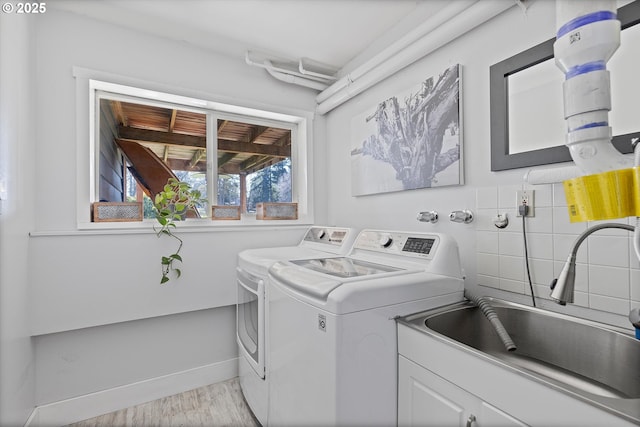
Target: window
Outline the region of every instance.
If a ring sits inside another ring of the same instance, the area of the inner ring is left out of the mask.
[[[198,215],[202,218],[210,217],[212,205],[239,205],[244,220],[255,218],[256,204],[260,202],[298,202],[301,219],[306,211],[306,191],[306,181],[306,119],[299,117],[228,105],[163,93],[90,80],[90,87],[93,109],[93,118],[90,122],[92,138],[90,174],[92,178],[89,201],[123,202],[134,201],[143,203],[145,218],[153,218],[152,199],[171,175],[189,183],[208,199],[209,205],[199,210]]]
[[[206,133],[206,111],[188,110],[181,106],[173,104],[146,104],[141,100],[100,91],[97,93],[99,101],[99,147],[96,165],[97,189],[97,201],[110,202],[128,202],[135,201],[143,203],[144,218],[154,218],[152,197],[160,190],[171,176],[191,184],[192,188],[197,189],[206,197],[207,192],[206,155],[207,148]],[[207,211],[203,208],[198,212],[201,217],[207,217]]]
[[[263,123],[223,119],[219,118],[217,122],[217,162],[218,166],[217,205],[240,205],[243,212],[255,212],[256,202],[292,202],[291,183],[291,152],[292,132],[290,128]]]

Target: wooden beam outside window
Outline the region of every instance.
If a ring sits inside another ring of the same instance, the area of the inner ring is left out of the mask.
[[[170,122],[169,121],[168,131],[169,133],[173,133],[174,128],[177,115],[177,110],[175,109],[173,109],[171,113]]]
[[[246,178],[247,174],[245,173],[241,173],[239,174],[240,180],[240,210],[241,214],[247,212],[247,187]]]
[[[119,136],[121,139],[186,146],[205,149],[206,147],[206,137],[188,135],[120,126],[119,129]],[[237,153],[247,153],[255,155],[262,155],[286,158],[291,156],[291,147],[249,143],[218,139],[218,151]]]
[[[199,149],[194,152],[194,153],[189,163],[189,167],[190,169],[197,165],[200,160],[206,155],[206,151],[203,149]]]
[[[204,137],[158,131],[120,126],[118,130],[119,138],[137,141],[148,142],[163,143],[175,145],[189,146],[199,148],[206,148],[206,138]]]

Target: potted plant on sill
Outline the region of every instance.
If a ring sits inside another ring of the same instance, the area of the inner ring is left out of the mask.
[[[162,256],[161,260],[162,274],[160,283],[163,284],[170,280],[169,276],[171,272],[174,272],[177,279],[181,274],[181,270],[174,265],[174,261],[182,262],[180,252],[184,242],[172,232],[177,226],[176,222],[181,221],[185,219],[189,211],[197,212],[196,207],[206,203],[206,200],[202,198],[200,191],[192,189],[189,184],[172,177],[167,182],[162,191],[156,194],[154,202],[155,217],[160,225],[159,229],[154,228],[158,237],[166,235],[175,239],[180,243],[176,251],[168,256]]]

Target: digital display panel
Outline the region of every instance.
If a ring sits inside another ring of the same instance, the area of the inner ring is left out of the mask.
[[[342,242],[344,240],[346,233],[345,231],[333,231],[330,236],[330,241],[338,242]]]
[[[423,238],[408,238],[402,250],[402,251],[406,252],[410,252],[424,254],[429,254],[435,242],[435,239]]]

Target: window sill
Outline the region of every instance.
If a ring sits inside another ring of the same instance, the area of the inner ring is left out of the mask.
[[[271,229],[276,230],[284,227],[289,228],[307,228],[313,223],[306,218],[295,220],[256,220],[254,216],[237,220],[230,220],[214,221],[208,218],[198,219],[189,219],[178,225],[176,233],[193,233],[226,232],[230,231],[237,232],[249,232],[256,229]],[[152,219],[147,219],[140,222],[86,222],[78,223],[77,230],[33,231],[28,234],[32,237],[87,235],[115,235],[138,234],[155,234],[154,227],[158,228],[157,222]]]

